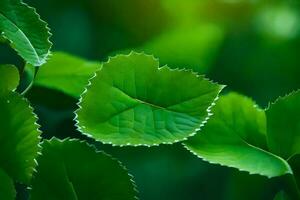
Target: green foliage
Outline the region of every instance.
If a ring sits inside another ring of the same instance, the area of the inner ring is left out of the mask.
[[[300,90],[296,91],[298,92],[294,92],[282,98],[277,99],[274,103],[270,105],[266,112],[267,116],[268,132],[268,142],[270,150],[276,154],[286,159],[291,157],[296,154],[300,154]]]
[[[135,48],[135,50],[144,52],[153,56],[159,59],[161,65],[168,65],[169,68],[175,69],[179,67],[185,67],[199,73],[206,73],[209,69],[214,63],[214,59],[222,44],[224,37],[224,31],[218,27],[212,24],[207,24],[205,25],[196,25],[191,28],[188,28],[184,26],[173,30],[173,29],[165,32],[152,39],[139,47]],[[131,51],[130,49],[121,51],[123,53],[128,53]]]
[[[10,177],[19,182],[25,183],[29,183],[32,174],[36,165],[35,158],[37,157],[39,149],[40,133],[38,129],[39,127],[36,123],[37,118],[33,113],[33,111],[28,102],[22,97],[18,94],[14,92],[7,92],[7,93],[0,95],[0,125],[1,129],[0,146],[0,168]]]
[[[54,52],[50,59],[39,71],[35,80],[35,85],[49,88],[58,90],[63,92],[76,98],[78,98],[83,91],[88,82],[89,78],[90,78],[94,75],[95,71],[101,67],[101,64],[97,62],[93,62],[87,61],[65,53],[59,52]]]
[[[286,193],[283,191],[281,191],[277,193],[274,199],[275,200],[290,200]]]
[[[280,176],[292,172],[288,164],[281,158],[266,151],[266,140],[265,136],[266,132],[266,120],[264,111],[258,108],[253,101],[240,95],[232,93],[225,96],[221,97],[217,104],[213,109],[214,114],[205,127],[195,136],[186,142],[185,145],[188,149],[198,156],[209,162],[237,168],[243,171],[247,171],[251,174],[258,174],[270,177]]]
[[[43,149],[42,154],[38,159],[39,166],[37,168],[37,174],[35,174],[33,179],[30,200],[38,200],[42,199],[49,200],[57,199],[72,200],[83,200],[87,199],[92,200],[109,199],[114,200],[127,200],[135,199],[136,193],[132,180],[123,166],[116,160],[102,152],[96,151],[96,149],[84,142],[76,140],[64,140],[52,139],[49,141],[45,140],[42,144]]]
[[[19,83],[19,74],[18,70],[15,66],[11,65],[0,65],[0,90],[8,90],[10,91],[15,90]]]
[[[16,193],[12,179],[2,170],[0,168],[0,199],[7,200],[14,200],[16,195]]]
[[[205,176],[213,180],[221,178],[217,174],[207,173],[202,162],[186,150],[181,156],[176,148],[183,142],[184,147],[203,160],[247,172],[222,181],[227,183],[225,187],[231,187],[225,199],[241,199],[250,191],[245,199],[300,200],[299,186],[300,182],[300,90],[278,99],[265,110],[259,108],[251,99],[233,92],[220,97],[218,102],[219,94],[224,86],[210,81],[198,73],[207,72],[216,65],[221,65],[224,69],[219,67],[212,70],[215,77],[229,73],[231,79],[239,79],[235,72],[258,76],[256,71],[252,71],[254,66],[259,67],[265,65],[261,56],[268,57],[264,50],[249,54],[253,41],[247,37],[247,45],[234,44],[218,63],[216,58],[221,47],[229,41],[226,34],[227,29],[214,21],[219,16],[211,16],[210,5],[217,5],[217,10],[232,13],[225,20],[234,19],[238,28],[230,30],[234,38],[243,32],[246,24],[253,24],[257,26],[253,32],[261,37],[261,47],[275,49],[276,45],[283,41],[289,46],[280,44],[276,47],[283,52],[290,49],[289,53],[282,54],[283,61],[289,64],[297,54],[286,55],[293,51],[292,44],[298,45],[296,40],[299,34],[298,10],[284,5],[270,9],[264,5],[259,9],[253,9],[252,3],[216,1],[208,1],[153,0],[149,1],[146,8],[137,0],[130,4],[111,1],[102,8],[115,10],[102,21],[114,18],[115,22],[123,21],[130,30],[119,23],[116,30],[107,24],[98,27],[113,39],[116,35],[125,33],[135,36],[141,44],[121,39],[112,41],[121,47],[128,42],[124,49],[133,48],[153,55],[132,52],[128,55],[117,55],[105,63],[90,61],[62,52],[55,52],[48,62],[48,58],[52,44],[49,40],[50,34],[46,22],[42,21],[36,11],[20,0],[0,0],[0,43],[8,44],[20,55],[24,62],[17,61],[21,57],[15,56],[12,64],[0,64],[0,199],[6,200],[23,199],[38,200],[70,200],[137,199],[137,190],[132,177],[121,163],[99,149],[109,150],[110,148],[122,152],[123,158],[133,172],[127,158],[132,150],[135,162],[140,162],[139,173],[151,178],[147,185],[153,185],[161,191],[166,189],[161,186],[186,175],[179,169],[187,169],[189,178],[201,174],[202,186],[196,182],[188,185],[187,192],[194,186],[200,193],[206,189]],[[144,147],[121,147],[125,146],[155,146],[161,144],[170,144],[157,147],[152,159],[139,152]],[[253,90],[261,90],[266,97],[264,80],[255,79],[252,84],[246,83]],[[175,149],[176,162],[170,163],[163,151],[170,147]],[[142,12],[133,13],[130,17],[119,9],[129,8],[133,5]],[[298,69],[294,69],[285,74],[291,82],[297,80]],[[226,68],[226,60],[233,55],[236,68],[231,71]],[[268,74],[284,76],[283,72],[270,65],[272,70],[266,70]],[[66,136],[58,134],[62,139],[53,138],[53,134],[46,131],[50,128],[57,132],[64,132]],[[189,162],[189,155],[201,164],[201,173],[195,169],[195,162]],[[276,62],[281,68],[282,63],[278,64],[274,55],[282,55],[278,53],[267,58],[268,63]],[[76,19],[83,19],[80,15],[74,18],[76,29],[88,29],[89,26],[79,27]],[[251,22],[248,13],[258,11],[258,17]],[[156,14],[154,19],[166,18],[159,22],[153,20],[152,8],[162,13]],[[89,1],[95,3],[96,15],[103,14],[96,8],[104,2],[96,1]],[[62,21],[62,32],[73,32]],[[34,114],[33,109],[25,96],[31,99],[39,118]],[[45,104],[54,100],[51,104],[60,109],[54,111]],[[160,180],[154,175],[157,170],[166,180]],[[75,47],[80,49],[80,41],[75,36]],[[81,39],[83,44],[89,39],[86,33]],[[37,120],[45,131],[42,137]],[[56,92],[60,97],[46,99]],[[140,24],[132,24],[133,15]],[[244,13],[240,9],[243,4],[248,10]],[[55,2],[59,8],[63,7],[63,2]],[[120,52],[123,50],[111,48],[111,52]],[[43,99],[47,102],[37,102],[35,98]],[[159,26],[159,31],[150,28]],[[27,94],[33,85],[34,91]],[[61,108],[60,103],[69,106]],[[77,100],[79,108],[75,112]],[[170,198],[180,198],[174,194]],[[260,73],[265,80],[266,74]],[[283,83],[276,79],[279,86]],[[160,63],[153,56],[160,58]],[[144,169],[150,170],[149,175]],[[202,17],[211,19],[205,21]],[[170,199],[164,195],[158,196]],[[236,16],[243,18],[239,21]],[[105,48],[106,43],[100,44]],[[22,63],[26,66],[18,66]],[[239,47],[237,52],[235,46]]]
[[[207,72],[212,65],[216,54],[221,46],[223,39],[223,32],[220,28],[213,25],[204,25],[200,26],[197,26],[189,29],[185,27],[167,32],[161,35],[146,43],[143,47],[138,49],[149,54],[152,54],[160,60],[161,64],[165,65],[166,64],[171,68],[176,68],[181,66],[185,66],[192,70],[196,72],[203,73]]]
[[[19,0],[0,0],[0,30],[5,38],[11,42],[11,46],[25,59],[25,61],[35,66],[39,66],[45,63],[50,51],[49,51],[52,44],[49,41],[50,34],[46,23],[40,19],[39,15],[35,11],[35,10]]]
[[[223,87],[217,84],[212,83],[203,77],[189,71],[183,70],[171,70],[167,66],[159,67],[159,63],[151,56],[136,53],[132,53],[127,56],[123,55],[112,58],[97,72],[95,77],[91,80],[91,84],[87,87],[87,91],[83,94],[79,104],[80,108],[76,111],[79,130],[84,133],[91,136],[104,143],[110,143],[116,145],[155,145],[163,143],[172,143],[181,141],[194,134],[206,121],[210,112],[209,109]]]

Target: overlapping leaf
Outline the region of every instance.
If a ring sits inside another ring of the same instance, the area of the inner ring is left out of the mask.
[[[38,126],[36,123],[36,118],[34,114],[32,109],[26,100],[18,94],[13,92],[7,92],[0,95],[0,128],[1,126],[0,135],[0,168],[11,178],[19,182],[28,183],[30,179],[34,169],[36,165],[35,159],[38,153],[39,147],[38,145],[40,132],[38,130]]]
[[[221,97],[217,104],[213,110],[214,114],[203,129],[195,136],[189,139],[185,144],[188,149],[201,158],[210,162],[237,168],[243,171],[247,171],[251,174],[258,174],[270,177],[280,176],[292,172],[288,163],[279,157],[270,153],[265,150],[266,146],[266,141],[265,137],[266,131],[266,120],[264,111],[258,108],[250,99],[234,93],[232,93],[225,96]]]
[[[2,170],[0,168],[0,199],[7,200],[14,200],[16,195],[16,193],[12,179]]]
[[[49,41],[50,33],[46,23],[40,19],[39,15],[35,11],[35,10],[19,0],[0,0],[0,32],[2,32],[4,37],[8,39],[11,43],[11,46],[29,63],[35,66],[39,66],[45,63],[48,56],[50,52],[51,43]]]
[[[80,109],[77,112],[78,127],[84,133],[90,135],[104,143],[111,143],[115,145],[154,145],[164,143],[172,143],[183,140],[192,135],[205,123],[208,117],[209,109],[218,95],[223,86],[212,83],[203,77],[189,71],[183,70],[171,70],[166,66],[159,68],[159,63],[151,56],[136,53],[132,53],[127,56],[123,55],[117,56],[111,59],[107,63],[103,64],[102,68],[91,81],[91,85],[87,87],[87,92],[83,95],[79,105]]]
[[[87,84],[89,79],[94,75],[95,71],[101,67],[101,64],[96,62],[90,62],[65,53],[59,52],[54,52],[50,59],[39,71],[35,80],[35,85],[41,86],[61,91],[67,94],[75,97],[79,97],[82,92]]]
[[[47,200],[59,199],[68,200],[101,200],[105,199],[116,200],[127,200],[135,199],[136,192],[132,181],[126,171],[117,160],[115,160],[102,152],[98,152],[92,147],[83,142],[76,140],[64,140],[52,139],[49,141],[44,141],[42,145],[43,149],[42,154],[38,159],[39,166],[32,182],[32,192],[31,190],[30,200],[38,200],[42,199]]]
[[[271,151],[276,154],[286,159],[296,154],[300,154],[300,90],[296,91],[298,92],[294,92],[282,98],[280,98],[274,103],[270,105],[266,112],[267,116],[268,144]]]

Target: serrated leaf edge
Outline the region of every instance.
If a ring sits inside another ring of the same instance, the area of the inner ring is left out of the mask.
[[[289,93],[286,94],[282,96],[280,96],[272,102],[269,102],[267,108],[265,108],[265,111],[267,115],[267,112],[272,106],[277,104],[277,103],[285,100],[291,96],[296,95],[294,94],[300,93],[300,89],[296,89],[298,90],[293,90]],[[294,153],[291,155],[286,159],[287,161],[294,157],[294,156],[300,154],[298,153]],[[267,138],[267,144],[268,142],[268,137]],[[268,133],[266,134],[268,135]]]
[[[235,169],[242,172],[246,172],[250,175],[260,175],[266,177],[270,179],[270,178],[282,176],[286,174],[293,174],[292,170],[289,164],[282,158],[276,155],[257,147],[250,144],[246,143],[245,144],[253,148],[257,149],[266,153],[278,159],[283,162],[286,166],[288,170],[283,174],[276,176],[269,176],[264,174],[251,172],[245,169],[236,167],[232,165],[223,164],[218,162],[211,161],[203,157],[191,149],[184,143],[182,143],[183,147],[188,151],[194,155],[202,160],[211,164],[218,165],[224,167],[234,168]]]
[[[37,8],[32,7],[25,3],[21,0],[20,1],[20,6],[25,6],[29,9],[33,11],[33,12],[37,17],[40,22],[40,23],[44,25],[47,33],[48,33],[48,37],[47,40],[46,40],[49,46],[48,52],[45,55],[44,53],[45,58],[42,62],[39,57],[39,56],[35,50],[34,52],[37,57],[37,59],[39,62],[37,66],[40,66],[44,64],[50,59],[49,57],[51,56],[51,52],[50,50],[53,45],[53,44],[50,40],[50,39],[52,36],[52,34],[47,22],[41,19],[41,17],[38,13],[36,9]],[[0,31],[2,32],[1,36],[7,40],[8,40],[11,46],[15,43],[14,42],[6,37],[4,33],[5,33],[5,30]],[[35,66],[37,65],[34,63],[28,62],[20,53],[20,52],[13,47],[12,47],[17,53],[19,56],[23,58],[26,62],[27,63],[31,64]],[[34,47],[31,43],[31,41],[30,44]]]
[[[37,122],[39,118],[38,117],[35,113],[33,107],[31,106],[29,101],[23,96],[18,93],[13,91],[8,91],[16,95],[27,104],[28,108],[29,109],[32,116],[32,119],[35,121],[33,125],[36,127],[36,130],[38,134],[37,140],[41,141],[42,137],[41,138],[42,131],[40,129],[41,127]],[[41,148],[40,141],[37,145],[37,152],[36,152],[34,160],[33,159],[34,165],[28,169],[32,170],[31,171],[30,176],[31,179],[36,170],[37,165],[38,167],[37,158],[39,154],[40,156],[42,147]],[[15,179],[14,181],[18,183],[25,183],[25,182]],[[30,180],[29,181],[30,183]]]
[[[161,70],[163,68],[167,68],[171,71],[181,71],[190,73],[194,74],[197,78],[201,78],[206,81],[208,81],[213,84],[215,85],[219,85],[220,87],[218,93],[216,97],[206,111],[207,112],[207,116],[205,118],[197,128],[190,134],[186,137],[179,140],[174,140],[170,142],[153,143],[152,145],[140,143],[138,144],[133,144],[129,143],[121,145],[117,144],[113,144],[112,142],[104,142],[95,138],[90,134],[85,132],[81,129],[79,119],[78,121],[78,116],[77,112],[82,108],[80,104],[84,101],[83,100],[84,95],[88,92],[88,88],[92,85],[91,81],[96,77],[97,77],[97,73],[103,68],[101,66],[88,81],[88,83],[84,90],[84,91],[80,96],[79,100],[77,103],[78,109],[74,112],[75,116],[74,120],[76,129],[82,134],[94,140],[103,144],[107,144],[120,147],[131,146],[137,147],[142,146],[149,147],[163,145],[168,145],[180,142],[185,141],[190,137],[196,135],[207,122],[212,115],[211,108],[217,104],[214,103],[218,100],[220,92],[227,86],[225,85],[220,85],[216,82],[214,82],[210,80],[203,75],[200,75],[192,70],[193,69],[179,68],[170,68],[166,65],[160,67],[159,64],[159,59],[156,58],[152,55],[146,54],[143,52],[137,53],[139,52],[131,51],[130,53],[126,55],[122,54],[118,54],[114,56],[110,56],[106,62],[102,63],[102,65],[106,63],[109,63],[111,60],[116,58],[120,56],[126,57],[130,57],[132,55],[144,55],[150,57],[158,63],[158,70]]]
[[[263,110],[267,111],[269,110],[271,106],[279,102],[284,100],[289,97],[297,93],[300,93],[300,89],[296,89],[298,90],[293,90],[289,93],[286,94],[282,96],[278,96],[276,100],[275,98],[275,100],[268,103],[268,106]]]
[[[68,142],[77,142],[85,145],[89,148],[93,149],[94,150],[96,154],[101,154],[108,157],[109,158],[117,163],[121,168],[123,170],[126,172],[132,185],[133,189],[135,193],[134,199],[139,200],[138,196],[137,196],[139,193],[138,188],[134,180],[134,176],[133,175],[129,173],[129,171],[121,161],[107,153],[105,151],[99,150],[93,145],[84,140],[82,140],[74,138],[66,137],[68,138],[61,139],[54,137],[51,138],[43,141],[39,143],[42,150],[42,144],[46,141],[50,143],[51,143],[55,140],[61,143]],[[35,169],[35,174],[34,172],[33,177],[39,173]],[[39,155],[40,156],[42,156],[43,155],[41,151]],[[30,190],[32,190],[31,186],[27,188]]]

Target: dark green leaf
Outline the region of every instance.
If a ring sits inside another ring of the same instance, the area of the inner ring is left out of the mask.
[[[277,193],[274,199],[275,200],[290,200],[290,199],[284,191],[281,191]]]
[[[258,174],[270,177],[280,176],[292,172],[288,163],[279,157],[264,150],[265,146],[266,121],[264,111],[257,107],[252,100],[237,94],[233,93],[221,97],[213,111],[214,114],[205,127],[195,136],[189,139],[185,144],[188,149],[201,158],[209,162],[236,168],[243,171],[247,171],[251,174]]]
[[[9,176],[0,168],[0,199],[3,200],[14,200],[16,195],[16,193],[13,182]]]
[[[181,141],[194,134],[207,120],[209,113],[209,109],[218,95],[223,86],[213,83],[203,77],[186,70],[171,70],[166,66],[159,68],[159,63],[151,56],[135,53],[128,55],[122,55],[112,58],[99,70],[84,94],[79,104],[80,108],[77,112],[78,127],[85,134],[90,135],[104,143],[111,143],[115,145],[155,145],[163,143],[172,143]]]
[[[185,27],[167,32],[148,42],[140,49],[148,53],[152,54],[160,60],[161,64],[168,64],[169,67],[174,68],[185,66],[194,71],[202,73],[207,72],[212,63],[217,52],[223,40],[223,34],[222,30],[218,27],[213,25],[206,25],[202,26],[194,26],[191,28],[187,28]]]
[[[276,102],[270,105],[266,112],[267,116],[268,144],[271,151],[276,154],[286,159],[296,154],[300,154],[300,90],[296,91],[298,92],[294,92],[282,98],[277,99]]]
[[[35,175],[32,182],[32,189],[30,197],[30,200],[88,200],[102,200],[106,199],[113,200],[124,200],[135,199],[136,192],[132,181],[124,168],[117,160],[113,159],[105,153],[97,151],[86,143],[75,140],[64,140],[52,139],[49,141],[45,140],[42,144],[43,149],[42,154],[38,159],[39,164]]]
[[[90,62],[65,53],[59,52],[54,52],[51,58],[39,71],[35,80],[35,85],[37,85],[49,88],[58,90],[70,95],[78,98],[83,91],[89,80],[101,66],[101,64],[97,62]]]
[[[34,169],[36,165],[35,159],[38,153],[39,148],[38,144],[40,139],[39,137],[40,133],[38,130],[38,126],[36,123],[36,117],[33,113],[33,111],[26,100],[18,94],[13,92],[9,92],[2,95],[0,95],[0,128],[1,126],[0,135],[0,168],[2,168],[8,176],[19,182],[28,183],[30,179]]]
[[[46,23],[40,19],[39,15],[35,11],[35,10],[19,0],[0,0],[0,29],[3,33],[3,36],[8,39],[11,43],[11,45],[23,58],[27,62],[35,66],[39,66],[45,63],[48,56],[50,52],[51,43],[49,41],[50,34]]]

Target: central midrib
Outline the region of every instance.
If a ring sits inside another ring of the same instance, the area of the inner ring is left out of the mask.
[[[33,51],[39,63],[41,62],[39,58],[38,53],[36,51],[34,46],[30,41],[27,36],[22,30],[22,29],[18,27],[18,25],[11,20],[4,14],[0,11],[0,15],[4,16],[2,17],[8,20],[6,21],[9,21],[12,25],[16,27],[26,40],[29,44]],[[3,32],[5,32],[4,29]]]

